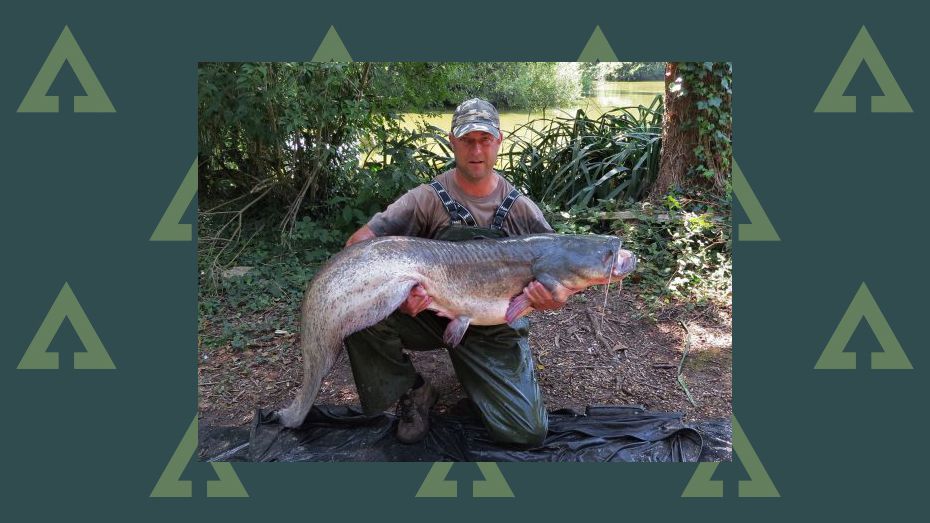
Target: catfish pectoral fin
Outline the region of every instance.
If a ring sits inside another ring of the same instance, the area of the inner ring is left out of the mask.
[[[443,336],[443,340],[449,347],[454,348],[459,345],[470,323],[471,318],[464,316],[460,316],[450,322],[446,328]]]
[[[505,321],[509,324],[515,320],[534,311],[527,297],[522,293],[511,299],[511,300],[505,315]]]

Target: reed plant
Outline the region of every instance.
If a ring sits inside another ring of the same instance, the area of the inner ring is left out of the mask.
[[[538,202],[563,209],[592,207],[601,200],[614,201],[639,201],[647,195],[658,174],[661,146],[662,98],[658,95],[649,106],[615,108],[593,119],[580,109],[571,117],[553,117],[534,120],[516,129],[500,155],[503,173],[517,186]]]

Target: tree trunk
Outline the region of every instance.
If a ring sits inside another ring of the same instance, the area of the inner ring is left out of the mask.
[[[670,189],[680,187],[689,168],[693,167],[696,162],[694,150],[698,142],[698,130],[694,123],[696,119],[696,109],[693,95],[688,87],[677,81],[678,73],[677,62],[667,62],[665,74],[665,93],[661,156],[658,175],[649,197],[654,201],[668,193]]]

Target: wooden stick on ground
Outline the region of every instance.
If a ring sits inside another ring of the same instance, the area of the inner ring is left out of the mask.
[[[684,362],[691,348],[691,338],[690,331],[684,321],[678,320],[684,329],[686,334],[684,351],[677,370],[677,381],[685,393],[690,403],[694,406],[697,406],[689,390],[685,381],[685,377],[682,372]]]

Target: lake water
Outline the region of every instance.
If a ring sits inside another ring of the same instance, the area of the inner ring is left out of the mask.
[[[584,98],[571,107],[551,108],[533,111],[505,111],[500,113],[502,131],[507,135],[521,125],[538,118],[560,116],[572,118],[578,109],[584,109],[589,116],[596,117],[613,108],[626,107],[649,106],[657,95],[664,95],[664,81],[646,81],[644,82],[599,82],[596,86],[594,96]],[[413,129],[416,123],[422,121],[445,130],[451,128],[452,110],[435,116],[412,113],[404,114],[404,126]]]

